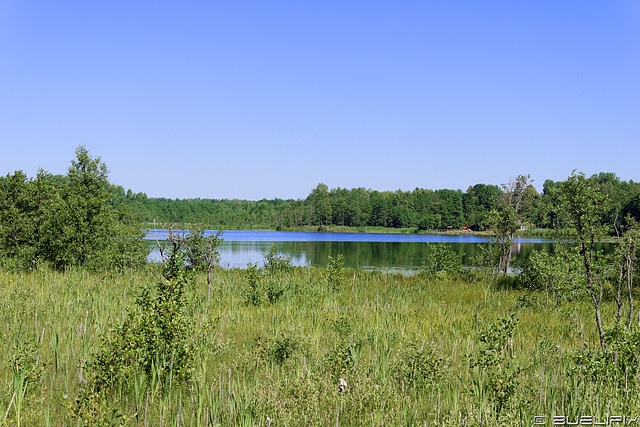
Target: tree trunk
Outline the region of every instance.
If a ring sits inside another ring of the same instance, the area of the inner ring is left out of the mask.
[[[605,347],[605,337],[604,330],[600,313],[600,308],[602,297],[603,289],[601,281],[597,280],[599,287],[598,296],[593,288],[593,274],[591,270],[591,264],[586,264],[587,282],[588,289],[593,301],[595,314],[595,318],[598,330],[600,343],[602,349],[606,348]]]
[[[211,267],[209,264],[207,271],[207,282],[208,286],[207,297],[207,302],[208,304],[210,300],[211,284]]]

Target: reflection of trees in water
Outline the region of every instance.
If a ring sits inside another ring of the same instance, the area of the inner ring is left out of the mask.
[[[334,242],[326,241],[284,242],[244,241],[224,241],[220,248],[221,254],[221,267],[244,268],[250,262],[262,262],[263,254],[269,250],[271,244],[275,243],[280,254],[292,257],[293,264],[297,266],[309,265],[323,267],[327,265],[328,257],[342,253],[345,267],[352,268],[392,268],[411,269],[423,266],[428,250],[428,244],[423,242]],[[452,242],[446,244],[455,252],[462,255],[462,261],[464,265],[472,265],[474,257],[482,254],[481,246],[486,243],[468,243]],[[554,248],[554,243],[541,243],[515,242],[513,250],[515,261],[521,261],[527,258],[533,250],[553,252]],[[604,244],[599,247],[609,253],[612,249],[613,245]]]
[[[283,244],[281,249],[285,255],[294,254],[298,251],[305,251],[307,260],[314,266],[326,266],[329,257],[338,254],[342,254],[344,259],[344,265],[351,268],[360,267],[389,268],[412,268],[421,267],[424,263],[424,259],[429,250],[429,245],[421,242],[298,242],[292,243],[288,242]],[[482,253],[481,244],[473,243],[447,243],[453,251],[461,255],[463,264],[471,265],[474,257]],[[541,244],[526,243],[520,244],[516,256],[522,255],[527,256],[532,249],[547,250],[550,244]]]
[[[345,266],[350,268],[361,267],[388,268],[412,268],[421,267],[428,252],[428,244],[421,242],[326,242],[281,242],[280,250],[286,255],[291,255],[295,257],[303,252],[305,254],[304,258],[313,266],[327,266],[328,257],[342,254]],[[448,244],[452,250],[462,256],[463,265],[473,265],[473,258],[482,254],[482,243],[465,243],[453,242]],[[553,252],[554,243],[547,243],[515,242],[514,257],[518,262],[526,259],[533,250]],[[612,246],[606,244],[601,246],[606,252],[612,250]]]
[[[244,268],[249,263],[257,263],[261,266],[263,261],[264,253],[268,252],[271,245],[275,243],[281,255],[292,257],[292,264],[296,266],[304,266],[309,264],[307,252],[295,245],[308,242],[275,242],[253,241],[232,241],[223,243],[220,249],[221,257],[221,265],[225,267],[238,268]],[[294,245],[286,245],[289,243]]]
[[[514,242],[513,247],[513,252],[520,261],[527,259],[533,250],[548,252],[548,253],[553,254],[556,249],[556,244],[548,242],[544,243]],[[606,254],[612,253],[614,249],[614,244],[610,243],[595,244],[596,250],[602,251]]]

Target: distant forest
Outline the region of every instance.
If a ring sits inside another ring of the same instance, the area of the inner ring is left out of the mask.
[[[259,201],[238,200],[149,198],[143,193],[135,193],[120,186],[115,186],[114,203],[121,209],[127,209],[136,220],[143,223],[164,223],[201,224],[212,229],[268,229],[285,230],[309,226],[320,227],[331,226],[412,228],[418,230],[425,230],[470,227],[476,230],[486,230],[489,211],[498,208],[498,201],[503,189],[495,185],[478,184],[468,187],[466,191],[445,189],[435,190],[417,188],[412,191],[379,191],[361,188],[348,189],[340,188],[329,189],[326,185],[321,183],[303,200],[264,199]],[[613,173],[601,173],[589,177],[591,185],[598,188],[610,198],[609,223],[628,214],[640,221],[640,183],[622,181]],[[557,211],[555,191],[559,183],[551,180],[545,180],[541,194],[531,185],[527,188],[522,207],[524,219],[523,228],[554,228],[563,226],[562,213]]]

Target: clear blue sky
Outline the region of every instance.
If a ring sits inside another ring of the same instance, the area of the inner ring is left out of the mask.
[[[320,181],[333,187],[364,187],[378,190],[466,188],[477,183],[500,184],[519,174],[530,174],[539,190],[545,179],[563,180],[575,169],[586,173],[613,172],[624,180],[640,181],[640,4],[637,0],[437,1],[134,1],[0,0],[0,175],[22,170],[33,177],[39,168],[64,174],[81,143],[108,165],[112,182],[153,197],[190,198],[305,198]]]

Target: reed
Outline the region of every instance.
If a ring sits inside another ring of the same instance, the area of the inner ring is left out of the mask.
[[[0,373],[0,409],[7,425],[136,425],[146,426],[285,425],[530,425],[535,416],[543,416],[549,426],[553,415],[578,416],[636,415],[640,410],[637,370],[623,384],[590,377],[580,367],[576,356],[589,357],[584,348],[593,349],[598,339],[589,302],[567,302],[557,311],[544,308],[544,295],[497,288],[480,275],[408,276],[349,270],[331,274],[342,274],[342,280],[327,280],[327,269],[293,268],[261,277],[264,283],[276,283],[283,292],[276,301],[248,305],[242,295],[247,282],[247,270],[216,270],[209,300],[205,274],[199,275],[186,292],[187,311],[196,332],[190,339],[197,353],[194,379],[187,386],[160,384],[161,375],[137,373],[131,384],[106,395],[89,396],[94,412],[78,414],[76,401],[91,374],[87,367],[111,324],[123,321],[141,287],[154,285],[159,266],[149,265],[146,269],[123,274],[70,269],[63,272],[41,266],[32,272],[11,273],[0,270],[0,330],[3,334]],[[485,360],[484,370],[473,365],[489,347],[481,338],[507,315],[518,320],[513,335],[496,347],[496,360]],[[498,398],[489,371],[495,367],[512,369],[516,385],[509,395]],[[614,318],[614,303],[607,303],[602,312],[609,323]],[[338,389],[340,378],[347,382],[343,394]]]

